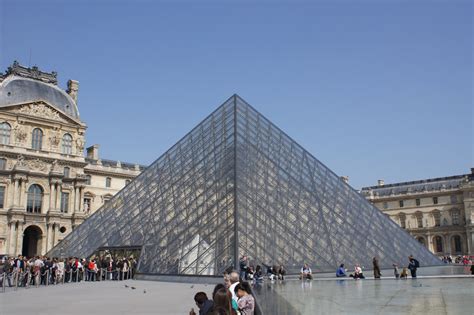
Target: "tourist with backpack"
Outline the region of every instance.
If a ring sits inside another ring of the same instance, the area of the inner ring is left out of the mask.
[[[421,267],[420,266],[419,262],[411,255],[408,257],[409,261],[408,269],[410,270],[412,279],[413,278],[416,278],[416,274],[417,268]]]

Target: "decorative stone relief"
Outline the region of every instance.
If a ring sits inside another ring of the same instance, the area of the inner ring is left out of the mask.
[[[51,164],[51,166],[50,171],[53,172],[58,173],[62,173],[62,171],[59,164],[57,160],[54,160]]]
[[[21,167],[19,166],[24,167],[26,166],[26,165],[24,156],[21,154],[19,154],[17,160],[16,166]]]
[[[40,103],[36,103],[34,104],[25,105],[16,111],[16,112],[33,116],[37,117],[41,117],[55,120],[59,121],[66,122],[60,115],[61,114],[57,111],[44,104]]]
[[[19,123],[15,122],[13,128],[13,132],[16,142],[22,144],[20,143],[24,143],[27,137],[27,131],[26,133],[25,127],[21,126]]]
[[[48,166],[45,162],[40,160],[41,159],[36,159],[34,160],[30,160],[26,162],[26,163],[31,170],[35,170],[43,172],[46,172],[48,168]]]
[[[84,149],[84,142],[82,138],[77,138],[76,141],[76,151],[78,155],[81,155]]]
[[[52,131],[51,134],[50,138],[49,136],[49,141],[52,148],[57,148],[59,144],[61,139],[60,136],[59,132],[56,132]]]

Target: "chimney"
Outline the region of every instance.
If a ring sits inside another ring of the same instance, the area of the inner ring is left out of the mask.
[[[99,158],[99,146],[98,144],[94,144],[86,149],[87,151],[87,158],[93,159],[94,160],[98,160]]]
[[[341,178],[347,185],[349,182],[349,176],[341,176]]]
[[[378,186],[384,186],[384,180],[383,179],[379,179],[378,182]]]
[[[68,89],[66,92],[69,94],[76,104],[77,104],[78,95],[79,83],[78,81],[72,80],[68,80],[67,85]]]

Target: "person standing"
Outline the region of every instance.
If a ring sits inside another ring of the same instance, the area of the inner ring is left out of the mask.
[[[376,279],[380,279],[381,275],[380,269],[378,261],[379,260],[375,257],[373,257],[373,266],[374,278]]]
[[[238,311],[239,309],[241,315],[254,315],[255,306],[255,302],[254,298],[251,294],[251,290],[247,282],[242,282],[237,285],[234,290],[239,299],[238,300]]]
[[[394,271],[394,275],[396,279],[399,279],[400,277],[399,268],[398,270],[398,265],[394,263],[392,266],[393,266]]]
[[[248,264],[248,260],[247,256],[243,255],[239,261],[240,273],[240,279],[245,280],[247,279],[247,272]]]
[[[408,257],[409,261],[408,269],[410,270],[412,279],[417,277],[416,272],[418,267],[419,269],[419,264],[418,260],[417,260],[411,255]]]

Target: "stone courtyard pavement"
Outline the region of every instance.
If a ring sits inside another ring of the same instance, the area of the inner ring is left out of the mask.
[[[338,280],[324,279],[309,281],[294,280],[290,279],[283,282],[265,282],[254,289],[266,315],[285,314],[297,315],[304,314],[473,314],[474,306],[474,277],[452,277],[432,277],[403,280],[386,279],[378,280]],[[187,315],[191,307],[195,307],[193,297],[196,292],[203,291],[210,296],[214,285],[129,280],[120,282],[111,281],[90,283],[86,282],[35,288],[12,290],[0,294],[0,314],[79,314],[83,315],[98,314],[164,314],[169,315],[176,314]]]

